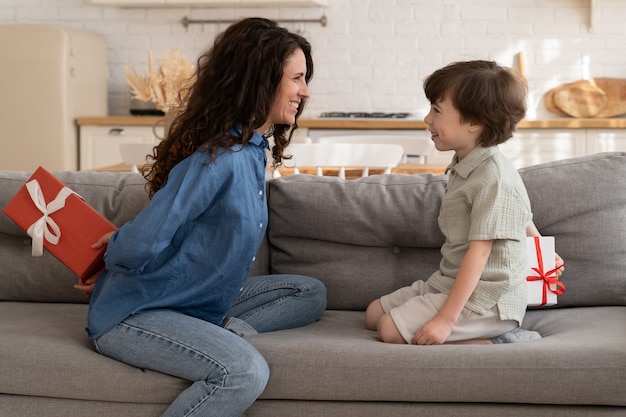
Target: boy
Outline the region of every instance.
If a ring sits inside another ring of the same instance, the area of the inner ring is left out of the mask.
[[[490,61],[456,62],[438,70],[425,80],[423,89],[432,107],[425,119],[436,148],[441,151],[454,150],[455,156],[447,169],[449,179],[439,218],[439,226],[447,239],[441,249],[442,257],[439,270],[426,281],[420,280],[370,303],[366,312],[366,327],[377,331],[382,342],[429,345],[454,342],[479,341],[490,343],[530,340],[540,337],[537,333],[519,329],[526,310],[527,300],[525,276],[526,266],[526,231],[535,230],[530,204],[525,187],[516,169],[500,152],[497,145],[509,139],[526,110],[526,86],[513,72]]]

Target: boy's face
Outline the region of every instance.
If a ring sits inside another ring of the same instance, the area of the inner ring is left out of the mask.
[[[424,120],[428,125],[431,136],[437,150],[442,151],[454,150],[460,160],[472,151],[478,144],[480,131],[482,126],[473,123],[469,121],[463,121],[460,113],[454,106],[449,98],[446,95],[443,99],[431,104],[430,110]]]

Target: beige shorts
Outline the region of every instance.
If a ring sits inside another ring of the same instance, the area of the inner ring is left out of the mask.
[[[405,340],[409,343],[416,331],[433,318],[441,308],[447,298],[446,294],[438,292],[425,282],[420,280],[408,287],[404,287],[380,298],[383,311],[390,314],[397,328]],[[511,320],[500,320],[497,305],[482,315],[465,308],[463,309],[447,340],[449,342],[472,339],[479,339],[490,338],[501,335],[518,327],[517,321]]]

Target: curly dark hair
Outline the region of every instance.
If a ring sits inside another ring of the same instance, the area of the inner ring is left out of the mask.
[[[313,64],[310,44],[306,39],[279,26],[274,21],[262,18],[246,18],[233,24],[216,37],[213,46],[200,55],[197,61],[195,80],[181,95],[186,97],[185,106],[178,110],[164,140],[154,148],[150,167],[144,175],[148,182],[147,186],[150,198],[164,185],[172,168],[179,162],[197,150],[203,150],[214,156],[217,148],[247,143],[253,135],[267,120],[281,81],[285,62],[299,49],[303,51],[307,67],[304,81],[309,82],[313,75]],[[304,98],[297,112],[295,125],[273,125],[274,145],[272,149],[273,165],[279,166],[283,156],[283,151],[289,143],[305,105]],[[241,127],[241,137],[233,135],[231,131],[235,127]]]
[[[433,104],[448,97],[460,113],[463,121],[470,121],[484,126],[479,141],[479,146],[488,147],[503,143],[513,136],[517,123],[526,115],[526,97],[527,89],[525,81],[511,70],[501,66],[492,61],[477,60],[452,63],[436,71],[424,80],[424,89],[427,99]]]

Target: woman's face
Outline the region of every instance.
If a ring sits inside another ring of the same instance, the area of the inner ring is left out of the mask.
[[[302,50],[298,48],[285,62],[283,68],[283,75],[275,98],[270,111],[269,118],[259,131],[263,133],[268,130],[271,125],[278,124],[293,125],[295,122],[295,118],[302,101],[310,96],[308,86],[305,77],[307,72],[307,68],[305,56]]]

